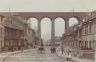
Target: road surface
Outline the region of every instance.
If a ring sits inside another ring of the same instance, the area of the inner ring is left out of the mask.
[[[45,48],[46,50],[45,49],[45,54],[42,54],[38,53],[37,49],[29,49],[25,51],[23,51],[23,52],[18,54],[12,55],[5,59],[4,62],[70,62],[65,60],[67,59],[64,59],[60,57],[55,54],[51,54],[50,51],[50,49],[49,48]],[[75,61],[70,61],[73,62]]]

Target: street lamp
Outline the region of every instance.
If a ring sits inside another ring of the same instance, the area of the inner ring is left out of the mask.
[[[25,40],[21,42],[21,51],[23,51],[23,48],[26,37],[24,36],[22,36],[19,38]]]
[[[22,47],[22,41],[20,42],[21,44],[20,43],[21,47],[21,48],[20,48],[22,53],[23,50]],[[20,37],[20,39],[23,39],[23,37]]]
[[[95,62],[96,62],[96,41],[94,39],[94,58]]]
[[[62,34],[61,41],[61,49],[63,55],[63,35],[65,34]]]

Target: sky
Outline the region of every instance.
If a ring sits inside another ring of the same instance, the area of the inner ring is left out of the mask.
[[[9,12],[9,7],[10,9],[10,11],[15,12],[74,12],[72,11],[77,12],[88,12],[96,10],[96,0],[0,0],[0,12]],[[42,22],[42,33],[43,37],[49,37],[50,38],[51,37],[50,33],[51,29],[50,31],[50,24],[52,24],[48,21],[49,22]],[[56,30],[56,34],[54,35],[59,36],[63,35],[61,34],[64,33],[64,28],[63,30],[64,26],[64,23],[62,22],[58,21],[56,25],[57,28],[55,28]],[[31,23],[33,27],[33,24],[36,28],[35,24],[36,26],[36,22],[34,25],[33,22],[30,22],[30,25]],[[75,23],[73,21],[70,23]],[[44,20],[48,20],[50,19],[46,19]],[[61,23],[59,25],[59,22]],[[62,19],[57,19],[60,20]],[[74,11],[73,9],[74,7]],[[46,24],[47,23],[49,24]]]
[[[96,10],[96,0],[0,0],[0,11],[9,11],[9,7],[11,10],[11,11],[15,11],[16,13],[16,11],[20,12],[24,11],[25,12],[29,11],[32,12],[55,12],[53,11],[58,12],[68,12],[73,11],[73,7],[75,12],[76,10],[76,12],[79,11],[87,11],[87,12],[91,11]]]

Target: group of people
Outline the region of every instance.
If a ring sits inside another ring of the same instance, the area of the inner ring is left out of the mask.
[[[39,48],[38,46],[38,52],[42,54],[43,53],[45,53],[45,49],[44,46],[40,46]],[[56,48],[50,48],[50,52],[52,53],[56,53]]]
[[[38,52],[42,54],[43,53],[45,53],[45,50],[42,38],[41,40],[41,44],[38,48]],[[54,47],[50,48],[51,53],[56,53],[56,49],[57,48]]]
[[[71,54],[72,52],[70,48],[64,48],[66,49],[61,48],[62,53],[63,55],[64,51],[67,57],[65,58],[69,61],[71,61],[72,57]]]
[[[50,49],[51,53],[56,53],[56,48],[55,47]]]
[[[38,52],[42,53],[40,54],[45,53],[45,51],[43,43],[42,43],[40,47],[38,48]]]

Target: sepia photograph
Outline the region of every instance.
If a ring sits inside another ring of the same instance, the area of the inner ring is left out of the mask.
[[[0,62],[96,62],[96,0],[0,0]]]

